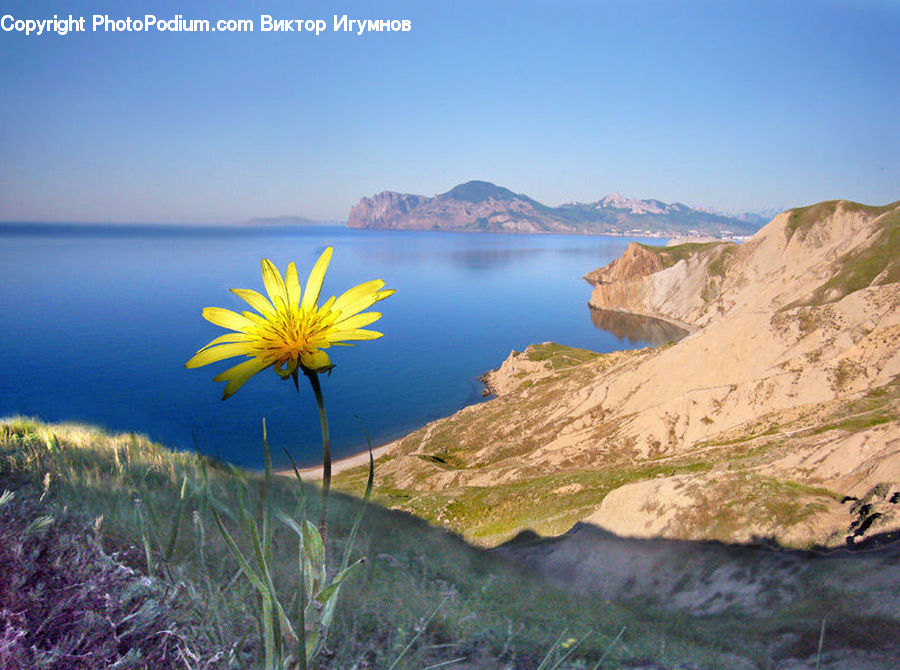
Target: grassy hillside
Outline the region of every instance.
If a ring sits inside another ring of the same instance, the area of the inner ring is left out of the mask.
[[[856,291],[874,284],[882,285],[900,281],[900,210],[895,209],[884,217],[880,232],[862,252],[846,254],[839,259],[840,272],[817,288],[806,305],[820,305],[834,302]],[[884,214],[894,207],[890,205],[882,208],[867,208]]]
[[[601,453],[566,457],[550,469],[530,465],[528,455],[556,437],[563,423],[546,418],[558,414],[557,402],[607,370],[659,354],[660,349],[597,354],[552,343],[530,346],[520,357],[544,365],[544,372],[517,372],[518,389],[495,400],[444,418],[405,437],[398,451],[416,456],[396,472],[382,472],[376,479],[375,500],[388,507],[405,510],[465,536],[470,542],[492,547],[529,528],[543,535],[559,535],[595,510],[612,490],[630,483],[668,477],[718,472],[705,494],[708,504],[682,520],[685,536],[702,530],[706,538],[727,541],[736,530],[765,518],[781,528],[799,527],[827,507],[838,505],[845,492],[801,485],[789,478],[758,474],[763,465],[788,456],[829,430],[851,434],[898,421],[898,379],[856,398],[818,403],[782,412],[774,412],[696,445],[693,450],[638,459],[624,441]],[[340,489],[360,496],[366,481],[365,467],[337,474],[334,484]],[[609,440],[617,424],[598,421],[595,431],[597,440]],[[852,535],[854,518],[847,512],[847,529]],[[844,536],[833,538],[833,544],[844,543]]]
[[[872,206],[846,200],[830,200],[804,207],[796,208],[789,210],[788,222],[785,227],[785,234],[789,240],[795,235],[803,238],[822,221],[832,216],[839,210],[852,213],[857,213],[868,216],[879,216],[896,208],[900,201],[887,204],[883,206]]]
[[[91,646],[120,654],[121,668],[184,668],[182,657],[194,668],[257,668],[260,651],[254,613],[260,601],[227,550],[212,519],[201,473],[206,464],[211,492],[230,532],[247,555],[252,555],[250,539],[239,524],[239,511],[258,509],[261,475],[231,469],[189,453],[174,453],[135,434],[113,435],[81,426],[44,424],[23,418],[0,422],[0,493],[5,547],[16,547],[15,551],[0,554],[0,574],[35,572],[36,576],[0,594],[19,603],[31,598],[27,612],[53,623],[15,626],[0,617],[0,632],[19,631],[20,650],[33,649],[41,658],[31,667],[69,669],[97,666],[89,655],[81,666],[70,655],[83,623],[105,618],[114,623],[109,641]],[[634,667],[647,660],[668,668],[685,661],[716,668],[726,650],[745,650],[740,621],[699,622],[689,630],[681,620],[561,591],[523,573],[503,561],[411,516],[370,506],[354,553],[368,559],[342,591],[338,612],[318,668],[387,668],[412,643],[396,668],[424,668],[452,660],[455,668],[537,668],[560,634],[564,640],[589,636],[560,668],[591,668],[606,654],[603,667]],[[298,590],[297,538],[285,525],[275,528],[273,581],[287,603],[297,604],[291,595]],[[360,501],[337,494],[332,500],[328,544],[330,557],[340,557]],[[293,515],[316,518],[318,495],[308,495],[293,479],[276,480],[271,496],[276,506]],[[77,579],[78,590],[107,594],[93,605],[70,601],[68,580]],[[426,627],[425,622],[444,598],[449,599]],[[67,558],[39,562],[53,550]],[[136,617],[143,635],[133,635]],[[68,626],[61,640],[63,618]],[[165,637],[166,644],[149,644]]]

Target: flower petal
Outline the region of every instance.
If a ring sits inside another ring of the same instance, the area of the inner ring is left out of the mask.
[[[202,316],[213,324],[236,331],[244,331],[249,328],[253,327],[253,322],[245,317],[230,310],[224,308],[214,307],[207,307],[202,310]]]
[[[328,338],[334,343],[341,340],[370,340],[377,339],[383,336],[383,333],[369,330],[356,329],[354,330],[349,330],[333,331],[328,334]]]
[[[201,350],[185,363],[185,368],[196,368],[228,358],[236,356],[249,354],[251,346],[247,343],[233,343],[231,344],[225,344]]]
[[[386,289],[372,292],[352,302],[345,303],[339,307],[345,316],[349,316],[369,308],[375,303],[392,295],[396,292],[395,289]]]
[[[288,303],[291,309],[296,312],[299,307],[301,296],[301,289],[295,262],[290,262],[287,268],[285,279],[285,283],[288,299]]]
[[[352,311],[348,308],[353,307],[356,303],[366,299],[377,294],[379,289],[384,286],[384,281],[380,279],[376,279],[358,285],[348,290],[335,300],[333,307],[345,314],[350,314],[361,311],[371,305],[374,301],[367,304]]]
[[[280,296],[276,296],[273,301],[276,311],[281,314],[288,314],[288,309],[287,304],[284,299]]]
[[[307,281],[304,294],[302,298],[301,307],[307,310],[312,309],[317,303],[321,290],[324,277],[332,256],[333,251],[333,247],[327,247],[323,252],[317,261],[312,270]]]
[[[242,332],[237,332],[235,333],[228,333],[220,336],[211,341],[199,350],[198,353],[211,347],[221,344],[243,342],[249,342],[250,340],[246,334]]]
[[[274,315],[275,311],[272,304],[260,293],[251,289],[230,289],[232,293],[238,296],[244,300],[261,314],[266,315]]]
[[[378,312],[366,312],[353,315],[337,321],[334,326],[337,330],[344,331],[352,329],[361,328],[370,324],[381,318],[382,314]]]
[[[263,282],[273,305],[277,305],[276,298],[279,297],[287,303],[287,294],[284,282],[279,271],[271,261],[267,259],[262,259],[261,263]]]
[[[224,381],[228,381],[223,396],[223,400],[227,399],[247,381],[250,377],[272,364],[272,361],[259,357],[255,357],[237,365],[216,376],[213,380],[217,382]]]
[[[318,312],[327,312],[331,310],[336,300],[334,296],[332,296],[319,308]]]
[[[252,322],[258,325],[266,324],[267,319],[254,312],[248,311],[242,311],[240,314]]]
[[[331,362],[326,352],[319,350],[317,350],[311,353],[302,353],[300,360],[301,364],[308,369],[316,371],[331,367]]]

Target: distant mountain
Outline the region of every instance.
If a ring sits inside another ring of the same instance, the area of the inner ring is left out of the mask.
[[[302,225],[306,226],[313,225],[341,225],[342,221],[330,220],[320,220],[299,216],[280,216],[278,217],[264,217],[251,219],[246,222],[247,225]]]
[[[485,181],[469,181],[441,194],[431,197],[386,191],[360,200],[350,211],[347,226],[353,228],[416,230],[445,230],[526,233],[566,233],[663,236],[712,235],[718,237],[751,235],[766,222],[760,218],[740,218],[677,203],[627,198],[615,193],[593,203],[567,203],[557,207],[549,207],[527,196]]]

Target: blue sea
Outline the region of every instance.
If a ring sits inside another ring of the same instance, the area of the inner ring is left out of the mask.
[[[522,350],[530,343],[553,341],[603,352],[650,345],[660,334],[642,322],[595,314],[587,307],[591,288],[581,276],[620,255],[631,240],[619,237],[363,231],[334,227],[117,226],[105,225],[0,224],[0,313],[3,319],[0,353],[0,416],[27,415],[50,421],[78,421],[117,431],[140,432],[176,448],[193,449],[193,433],[201,452],[251,468],[261,464],[261,423],[264,416],[276,458],[287,448],[302,465],[316,464],[321,453],[318,417],[311,391],[301,376],[300,392],[268,370],[255,376],[227,401],[221,400],[223,386],[211,378],[240,359],[191,370],[182,365],[195,351],[224,331],[200,318],[203,306],[247,309],[229,287],[263,289],[258,261],[270,258],[282,271],[290,260],[297,262],[302,284],[313,262],[328,244],[336,248],[323,290],[323,299],[370,279],[381,278],[398,293],[376,306],[385,315],[371,327],[385,334],[378,340],[328,350],[337,367],[322,380],[336,458],[365,448],[364,426],[376,446],[484,398],[478,375],[501,364],[512,349]]]

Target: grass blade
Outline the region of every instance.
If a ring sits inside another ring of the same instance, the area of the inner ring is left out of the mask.
[[[345,548],[341,565],[341,570],[345,569],[349,563],[351,551],[359,528],[366,510],[372,492],[374,477],[374,460],[371,440],[368,432],[363,424],[362,428],[366,437],[369,455],[369,469],[366,488],[361,504],[353,523]]]
[[[595,665],[592,670],[599,670],[602,664],[608,655],[612,650],[625,632],[626,628],[624,625],[623,627],[604,652],[599,661]]]
[[[288,450],[284,448],[284,452],[290,462],[296,479],[299,485],[300,497],[299,505],[300,509],[305,511],[306,495],[306,488],[303,482],[298,466]]]
[[[0,498],[0,509],[7,504],[12,501],[15,496],[15,492],[8,490],[4,490]]]
[[[465,656],[451,660],[445,661],[432,665],[422,669],[424,670],[434,670],[438,668],[445,667],[466,660]]]
[[[826,620],[827,619],[823,618],[821,628],[817,654],[816,665],[816,670],[820,670],[821,657],[824,643],[825,633]]]
[[[550,666],[549,670],[557,670],[563,662],[569,658],[586,640],[594,631],[590,631],[579,640],[575,642],[567,649],[566,653],[555,662],[554,665]]]
[[[297,624],[298,640],[296,656],[297,656],[300,664],[300,670],[307,670],[307,642],[306,631],[305,610],[307,605],[305,575],[304,572],[304,561],[305,549],[303,545],[303,534],[299,526],[295,528],[299,536],[298,560],[299,576],[299,597],[300,601],[299,605],[298,620]],[[290,523],[295,525],[292,519]],[[299,480],[299,472],[297,476]]]
[[[547,670],[551,657],[556,651],[560,645],[567,631],[564,629],[553,643],[536,670]]]
[[[182,484],[174,521],[163,556],[164,562],[169,563],[173,557],[179,531],[181,520],[185,506],[185,499],[187,483],[187,477],[185,474]]]
[[[432,620],[449,600],[452,594],[448,594],[428,618],[390,666],[389,666],[388,670],[394,670],[400,661],[409,650],[418,638],[424,631]]]
[[[209,489],[209,483],[205,465],[202,470],[206,484],[206,489],[207,495],[210,501],[210,508],[215,522],[230,551],[235,558],[241,570],[250,581],[253,586],[261,593],[265,593],[267,589],[262,580],[255,572],[226,528],[216,507],[215,501]]]

